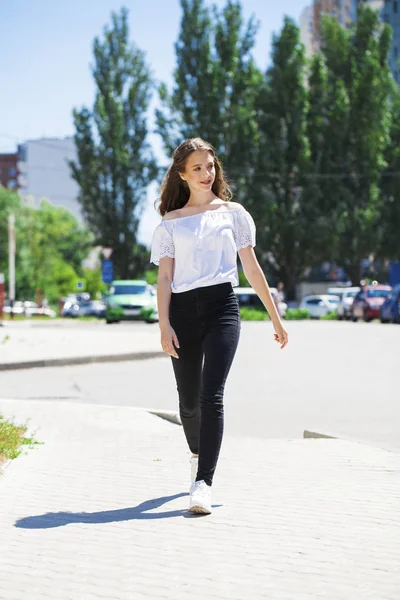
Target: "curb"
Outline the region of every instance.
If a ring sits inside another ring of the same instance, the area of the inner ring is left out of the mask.
[[[303,435],[303,439],[340,439],[336,436],[307,430],[304,430]]]
[[[87,357],[75,357],[55,359],[44,359],[32,361],[27,361],[11,363],[6,363],[0,364],[0,371],[23,369],[38,368],[60,366],[77,365],[84,364],[138,360],[143,360],[168,356],[162,351],[148,351],[146,352],[135,352],[122,354],[93,356]]]
[[[148,413],[152,414],[170,422],[180,426],[182,425],[179,415],[176,411],[172,411],[155,409],[145,409]]]

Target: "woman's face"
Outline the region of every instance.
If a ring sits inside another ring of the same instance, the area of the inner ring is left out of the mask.
[[[201,191],[210,192],[215,179],[215,169],[214,158],[211,152],[206,150],[198,150],[191,153],[187,159],[185,169],[181,176],[188,184],[191,191]]]

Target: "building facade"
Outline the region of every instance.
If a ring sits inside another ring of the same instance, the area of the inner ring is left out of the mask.
[[[314,29],[313,38],[313,51],[316,52],[321,48],[321,29],[323,16],[328,14],[335,17],[343,27],[348,28],[350,27],[351,23],[355,21],[357,16],[357,0],[315,0],[313,7],[313,25]]]
[[[17,190],[19,186],[18,179],[17,153],[2,153],[0,156],[0,185],[13,190]]]
[[[399,66],[400,50],[400,0],[387,0],[383,2],[382,13],[382,20],[387,23],[392,27],[392,42],[389,57],[389,62],[392,73],[395,80],[400,84],[400,70]]]
[[[308,5],[302,12],[300,16],[300,38],[305,48],[306,57],[310,58],[313,53],[313,42],[314,30],[313,7]]]
[[[64,138],[45,138],[28,141],[18,147],[18,157],[17,166],[19,173],[18,177],[20,194],[24,199],[32,201],[34,205],[38,206],[43,198],[49,200],[53,205],[64,207],[81,220],[81,213],[80,206],[77,201],[78,191],[78,186],[72,178],[68,160],[76,160],[76,151],[74,141],[72,137]]]
[[[336,18],[344,28],[349,28],[353,22],[357,19],[357,9],[360,4],[366,4],[375,10],[382,11],[383,5],[387,6],[391,5],[387,18],[387,22],[392,22],[396,19],[392,16],[396,13],[398,1],[387,0],[385,3],[384,0],[314,0],[313,4],[305,9],[301,14],[300,21],[301,40],[306,48],[306,52],[308,56],[320,50],[322,37],[321,33],[322,21],[324,15],[330,15]]]

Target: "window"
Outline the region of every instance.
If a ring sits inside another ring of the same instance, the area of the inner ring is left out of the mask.
[[[17,173],[15,168],[9,168],[8,173],[9,176],[11,177],[15,177]]]
[[[399,1],[395,0],[393,2],[393,12],[396,13],[398,12],[398,2]]]
[[[320,305],[321,301],[321,299],[319,298],[311,298],[313,299],[309,299],[306,301],[308,305],[314,306]]]
[[[367,297],[371,298],[375,298],[386,297],[389,295],[390,291],[391,290],[383,289],[371,289],[367,290]]]
[[[147,286],[143,285],[115,285],[110,290],[110,295],[134,295],[145,294],[148,290]]]
[[[17,184],[16,180],[12,179],[7,182],[7,187],[10,189],[15,189],[17,185]]]

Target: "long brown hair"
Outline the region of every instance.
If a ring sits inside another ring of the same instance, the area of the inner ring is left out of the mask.
[[[208,151],[213,155],[216,173],[214,182],[212,186],[212,190],[216,196],[226,201],[230,201],[233,194],[225,177],[221,163],[217,157],[213,146],[209,143],[198,137],[184,140],[176,149],[173,154],[173,162],[166,174],[161,187],[161,194],[159,200],[158,210],[162,216],[171,211],[185,206],[190,196],[190,192],[188,184],[182,180],[179,174],[184,172],[187,160],[190,154],[197,150]]]

